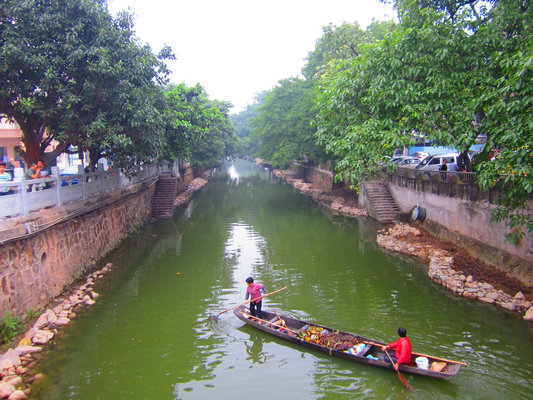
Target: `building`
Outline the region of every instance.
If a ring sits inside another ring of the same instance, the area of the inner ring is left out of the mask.
[[[20,146],[22,144],[20,140],[21,136],[21,131],[16,123],[12,123],[4,119],[0,119],[0,161],[8,162],[12,164],[16,167],[24,167],[23,159],[15,152],[15,147]]]

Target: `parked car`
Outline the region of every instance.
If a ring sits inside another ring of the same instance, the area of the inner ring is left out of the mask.
[[[407,159],[412,158],[408,156],[397,156],[399,157],[394,157],[392,158],[392,162],[398,164],[404,160]]]
[[[423,160],[429,156],[429,153],[427,152],[423,152],[419,151],[421,152],[415,152],[410,156],[417,158],[422,161]]]
[[[409,157],[404,159],[398,163],[398,166],[404,168],[414,168],[419,164],[421,163],[421,160],[418,158],[413,157]]]
[[[416,166],[415,171],[419,172],[430,171],[438,171],[442,165],[444,160],[446,160],[448,167],[448,171],[457,171],[457,164],[459,153],[449,153],[445,154],[433,155],[426,158],[422,161]]]

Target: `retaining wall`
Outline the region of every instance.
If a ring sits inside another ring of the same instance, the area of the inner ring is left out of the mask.
[[[389,175],[389,186],[392,194],[401,212],[410,212],[414,206],[423,207],[426,211],[426,218],[422,226],[438,237],[455,242],[470,251],[471,254],[500,269],[504,270],[528,285],[533,285],[533,238],[528,234],[516,245],[506,241],[505,236],[510,232],[508,227],[503,223],[491,222],[491,212],[497,207],[494,203],[498,194],[493,192],[483,192],[476,184],[469,184],[417,179],[410,177],[394,175]],[[530,199],[530,207],[533,207],[533,203]]]
[[[338,187],[343,185],[341,184],[339,185],[335,184],[334,175],[331,171],[315,167],[311,167],[297,163],[292,163],[291,169],[297,172],[298,176],[306,182],[313,184],[313,186],[325,192],[329,192]]]
[[[0,245],[0,318],[8,311],[21,316],[31,309],[36,310],[45,305],[53,298],[61,294],[65,288],[119,244],[124,238],[144,224],[150,216],[156,179],[153,179],[126,193],[122,193],[111,199],[109,195],[101,201],[88,207],[41,231],[13,240],[8,240]]]

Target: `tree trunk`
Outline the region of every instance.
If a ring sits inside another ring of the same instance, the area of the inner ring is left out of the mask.
[[[40,160],[41,160],[42,156],[41,152],[40,141],[33,138],[37,135],[29,135],[23,132],[23,136],[21,140],[24,145],[23,157],[25,162],[28,167]]]

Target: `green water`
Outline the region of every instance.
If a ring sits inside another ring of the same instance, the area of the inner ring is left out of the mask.
[[[425,264],[381,250],[375,243],[376,231],[382,227],[371,220],[356,220],[332,215],[288,185],[277,182],[263,169],[242,160],[220,167],[213,179],[185,206],[175,211],[174,220],[150,225],[115,251],[108,259],[117,269],[95,288],[101,294],[95,306],[81,313],[74,323],[62,330],[43,354],[38,368],[47,376],[33,386],[32,399],[183,399],[479,399],[532,399],[533,327],[513,313],[455,296],[428,280]],[[407,392],[394,372],[340,360],[283,341],[246,326],[230,312],[222,314],[216,324],[207,318],[244,301],[246,277],[251,275],[272,291],[288,285],[288,289],[264,299],[264,307],[383,341],[395,341],[397,326],[405,326],[415,351],[469,363],[456,378],[446,381],[407,375],[413,391]]]

